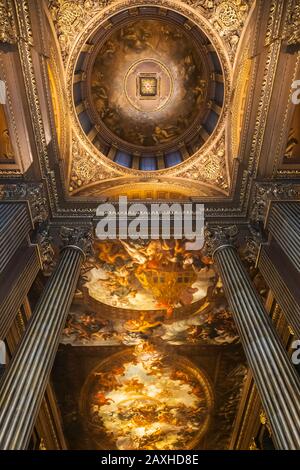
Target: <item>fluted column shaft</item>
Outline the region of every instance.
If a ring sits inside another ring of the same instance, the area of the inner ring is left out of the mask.
[[[29,214],[27,203],[0,202],[0,273],[3,271],[11,259],[15,252],[27,236],[32,227],[32,223]]]
[[[299,273],[300,271],[300,202],[281,202],[279,203],[273,203],[271,207],[270,214],[268,220],[268,229],[281,248],[286,254]]]
[[[18,311],[30,289],[40,269],[40,263],[37,246],[29,246],[27,247],[21,247],[18,249],[8,265],[4,273],[0,274],[0,339],[4,339],[6,336],[15,318]]]
[[[59,340],[74,293],[80,272],[80,268],[83,260],[83,251],[75,246],[68,246],[63,252],[56,268],[49,280],[30,320],[24,336],[6,372],[0,385],[0,449],[25,449],[30,438],[44,393],[58,347]]]
[[[272,429],[275,445],[280,449],[300,449],[300,380],[282,345],[275,329],[250,278],[233,246],[226,244],[217,248],[214,253],[214,259],[218,267],[223,284],[225,293],[235,321],[248,362],[253,374],[264,408]]]
[[[264,246],[260,249],[260,254],[258,264],[259,269],[265,280],[272,291],[285,316],[288,323],[292,328],[297,338],[300,338],[300,315],[299,292],[299,274],[297,277],[297,271],[294,269],[292,274],[288,283],[285,280],[282,274],[282,266],[284,262],[283,258],[275,259],[272,256],[272,248]]]

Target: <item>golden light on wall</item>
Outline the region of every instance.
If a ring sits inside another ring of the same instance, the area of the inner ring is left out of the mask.
[[[49,81],[51,94],[53,110],[57,138],[59,146],[61,146],[61,127],[60,110],[59,97],[56,84],[55,81],[54,75],[50,64],[48,62],[47,66]]]
[[[242,57],[236,84],[232,108],[234,111],[232,115],[232,129],[231,133],[232,149],[232,155],[236,158],[239,154],[240,139],[242,128],[246,104],[246,98],[248,90],[248,87],[250,76],[252,60],[248,58],[249,52],[247,47],[244,52]]]
[[[292,119],[291,126],[289,131],[287,143],[284,154],[284,158],[283,163],[293,164],[294,163],[300,163],[300,105],[294,107],[295,108]]]
[[[8,163],[14,161],[14,152],[9,131],[8,124],[5,112],[4,105],[0,103],[0,161],[4,163]]]

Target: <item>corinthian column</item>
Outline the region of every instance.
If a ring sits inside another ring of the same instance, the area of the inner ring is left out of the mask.
[[[23,202],[0,202],[0,274],[4,270],[14,254],[21,244],[26,238],[29,232],[34,227],[31,221],[27,204]]]
[[[296,269],[300,273],[300,202],[274,202],[271,207],[270,214],[268,220],[268,228],[270,232]]]
[[[264,410],[269,420],[275,445],[279,449],[300,449],[300,380],[284,348],[256,290],[233,245],[233,240],[235,233],[232,227],[224,229],[220,228],[207,230],[207,246],[211,253],[219,271],[223,284],[225,293],[236,324],[245,353],[261,398]]]
[[[24,336],[15,354],[12,359],[0,385],[0,449],[25,449],[30,438],[49,377],[57,350],[61,333],[63,329],[79,276],[81,265],[90,242],[90,236],[87,232],[80,229],[65,229],[63,235],[65,243],[61,256],[55,270],[49,279],[47,284],[26,329]]]
[[[19,309],[30,289],[40,269],[40,262],[37,247],[33,246],[25,247],[21,246],[16,252],[3,275],[3,278],[0,278],[0,339],[4,339],[6,336],[16,316]]]
[[[292,266],[288,273],[287,273],[281,268],[286,265],[284,262],[286,257],[281,251],[278,257],[276,254],[277,247],[263,246],[261,247],[258,265],[260,271],[268,285],[272,291],[285,316],[288,323],[292,328],[295,334],[296,338],[300,338],[300,304],[299,281],[299,276]]]

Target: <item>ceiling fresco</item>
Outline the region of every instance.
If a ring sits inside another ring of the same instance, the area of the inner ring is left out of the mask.
[[[128,243],[123,241],[95,242],[95,255],[87,261],[67,322],[62,339],[63,343],[79,346],[90,345],[116,345],[120,344],[135,345],[141,336],[154,338],[171,344],[198,343],[221,345],[237,342],[238,337],[224,297],[220,280],[211,263],[211,259],[197,251],[187,251],[185,242],[179,241],[156,240],[144,242],[139,241]]]
[[[123,242],[125,241],[95,241],[93,255],[86,260],[63,333],[52,376],[68,442],[71,448],[114,449],[162,449],[226,448],[230,439],[232,426],[246,374],[245,362],[236,329],[225,298],[219,276],[212,266],[211,259],[202,252],[190,250],[189,242],[169,240]],[[63,373],[64,381],[60,380]]]
[[[117,165],[137,170],[154,171],[179,165],[203,146],[205,142],[212,138],[222,113],[225,90],[223,68],[215,48],[203,31],[181,14],[168,10],[163,13],[155,7],[144,9],[140,8],[132,20],[132,14],[117,13],[111,19],[113,25],[109,28],[101,24],[80,52],[75,65],[73,84],[73,99],[78,123],[92,145],[102,152]]]
[[[91,434],[99,446],[107,445],[122,449],[184,449],[192,448],[196,445],[208,428],[213,401],[213,396],[209,382],[204,373],[184,358],[178,357],[169,358],[146,342],[138,345],[134,350],[118,353],[102,363],[89,376],[82,392],[81,411],[85,415]]]
[[[98,124],[103,123],[112,134],[111,139],[116,141],[121,148],[124,140],[138,150],[144,151],[143,146],[157,151],[167,144],[172,148],[179,139],[184,140],[184,135],[197,120],[198,128],[208,110],[208,99],[209,71],[204,48],[200,49],[181,27],[161,19],[146,19],[128,23],[109,36],[97,53],[91,73],[91,106]]]
[[[228,449],[234,423],[247,373],[247,368],[240,344],[225,346],[169,346],[165,348],[144,340],[135,346],[123,346],[79,347],[67,345],[60,345],[52,373],[52,381],[61,415],[68,448],[73,449],[165,450],[198,449]]]

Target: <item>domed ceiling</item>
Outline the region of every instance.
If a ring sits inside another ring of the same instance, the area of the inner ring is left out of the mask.
[[[160,144],[171,142],[182,137],[186,130],[190,128],[197,116],[200,121],[203,114],[207,91],[208,75],[202,56],[184,33],[175,25],[157,20],[139,20],[131,23],[117,31],[106,41],[97,54],[91,76],[91,101],[100,122],[102,121],[109,130],[123,140],[138,147],[155,147]]]
[[[51,3],[50,9],[58,47],[50,51],[49,76],[54,95],[59,98],[53,104],[63,157],[67,188],[72,196],[92,197],[113,197],[130,192],[133,198],[145,197],[152,198],[154,193],[161,200],[175,193],[181,197],[225,197],[229,196],[234,170],[233,159],[237,157],[245,91],[236,78],[248,75],[244,68],[244,60],[239,51],[241,42],[249,40],[243,33],[253,10],[251,0],[218,0],[214,2],[165,0],[163,4],[157,0],[145,0],[142,5],[138,0],[105,0],[101,1],[79,0],[60,0]]]
[[[75,70],[73,94],[77,115],[82,129],[96,147],[120,165],[145,170],[156,170],[177,165],[200,148],[213,132],[221,114],[224,96],[224,82],[221,64],[211,43],[199,28],[191,24],[185,17],[170,10],[165,10],[163,16],[158,8],[139,9],[134,20],[131,14],[122,12],[112,17],[113,26],[107,30],[104,25],[98,29],[90,41],[93,45],[90,54],[83,52],[79,55]],[[75,79],[79,71],[82,75],[80,83]]]

